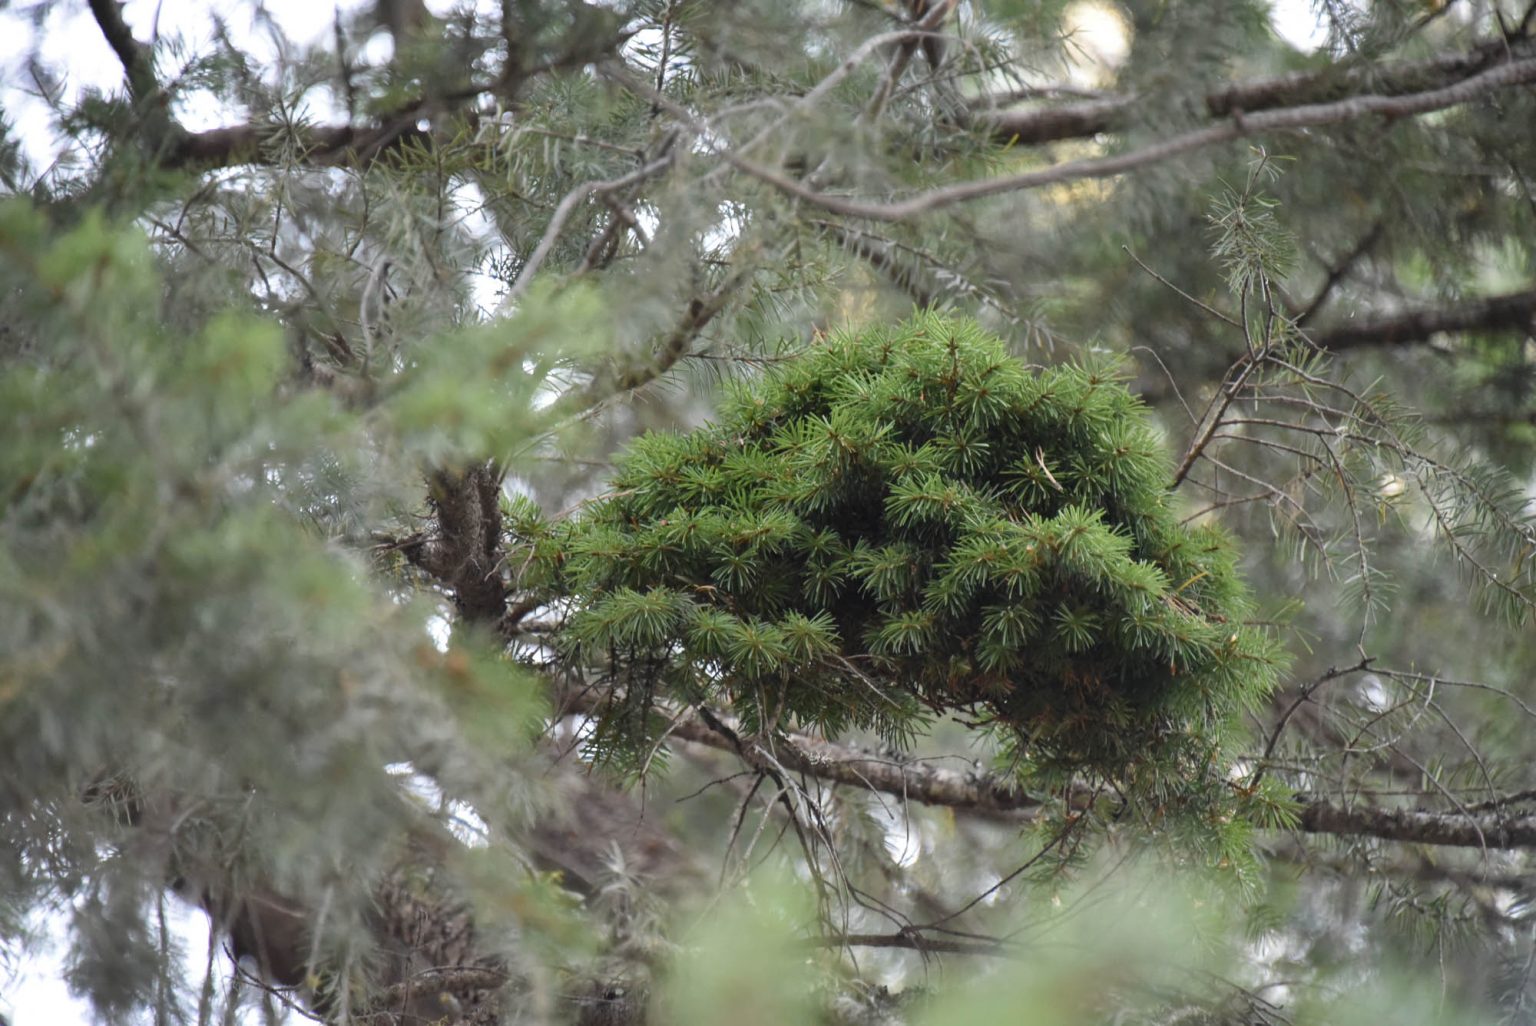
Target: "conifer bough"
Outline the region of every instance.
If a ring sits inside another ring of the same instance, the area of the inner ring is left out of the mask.
[[[1280,661],[1272,637],[1245,622],[1250,607],[1229,540],[1214,526],[1182,527],[1174,515],[1167,458],[1141,407],[1106,367],[1028,368],[973,323],[922,314],[901,325],[821,338],[804,354],[734,392],[716,423],[685,434],[652,433],[636,441],[621,461],[612,492],[569,528],[563,577],[578,603],[567,634],[571,658],[606,668],[620,687],[597,740],[612,755],[643,751],[662,729],[657,699],[728,706],[753,733],[808,726],[832,732],[863,725],[900,739],[930,713],[962,712],[1002,728],[1028,763],[1146,778],[1210,767],[1237,712],[1268,694]]]

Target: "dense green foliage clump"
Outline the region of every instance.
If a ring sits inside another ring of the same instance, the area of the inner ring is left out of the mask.
[[[650,434],[624,456],[611,493],[572,528],[565,574],[579,605],[572,620],[573,654],[627,682],[628,715],[605,719],[646,733],[658,728],[650,713],[658,696],[728,706],[752,731],[807,724],[831,731],[862,724],[899,737],[924,711],[965,711],[1011,730],[1030,761],[1121,773],[1134,763],[1209,763],[1232,714],[1268,693],[1278,660],[1270,637],[1244,622],[1250,608],[1229,541],[1214,527],[1182,527],[1171,509],[1166,458],[1136,399],[1105,371],[1075,366],[1032,371],[972,323],[921,315],[899,326],[820,339],[807,353],[734,393],[715,424],[686,434]]]

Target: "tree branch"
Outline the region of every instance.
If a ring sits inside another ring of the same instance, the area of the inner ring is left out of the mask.
[[[190,133],[170,116],[167,95],[155,76],[151,51],[136,40],[123,19],[119,0],[90,0],[90,7],[101,32],[125,69],[130,95],[143,112],[148,141],[159,166],[171,169],[204,169],[242,165],[275,166],[297,152],[301,163],[311,167],[365,166],[380,155],[409,141],[427,141],[434,133],[417,127],[421,115],[492,93],[510,97],[524,81],[538,75],[570,69],[611,57],[629,36],[630,30],[620,27],[618,15],[595,3],[571,4],[575,18],[553,55],[525,67],[516,49],[509,50],[506,68],[493,80],[470,80],[454,88],[409,99],[370,125],[336,124],[293,129],[288,146],[275,148],[269,143],[283,132],[283,125],[250,123]],[[419,33],[425,13],[419,1],[381,3],[381,15],[399,44],[402,35]]]
[[[672,165],[673,153],[670,148],[659,157],[626,174],[610,180],[588,180],[569,192],[558,204],[543,235],[533,251],[526,259],[518,276],[509,289],[503,305],[510,306],[525,292],[553,246],[566,221],[576,208],[592,196],[604,196],[641,182],[662,172]]]
[[[987,814],[1032,818],[1042,815],[1048,805],[1006,776],[982,772],[962,772],[925,762],[871,753],[798,733],[753,739],[737,732],[742,744],[766,748],[780,766],[824,781],[878,791],[908,801]],[[1337,805],[1323,798],[1301,795],[1300,830],[1310,833],[1369,837],[1422,844],[1495,849],[1536,848],[1536,814],[1508,815],[1496,810],[1468,814]],[[740,755],[735,745],[693,713],[673,718],[669,736]],[[561,706],[566,713],[601,714],[607,696],[592,689],[567,694]]]
[[[364,166],[385,151],[409,141],[428,141],[432,134],[414,127],[427,98],[418,98],[401,105],[395,112],[372,125],[336,124],[294,128],[287,153],[298,153],[300,162],[311,167]],[[181,131],[175,145],[162,152],[159,163],[170,168],[214,168],[241,165],[273,166],[285,159],[269,143],[282,125],[249,123],[192,133]],[[818,86],[800,100],[796,107],[809,107],[881,47],[922,38],[924,32],[908,29],[881,34],[867,41]],[[521,78],[599,60],[627,40],[627,34],[619,32],[600,46],[574,45],[561,57],[532,68],[510,67]],[[102,8],[103,30],[126,65],[140,52],[112,0],[92,0],[92,9]],[[471,84],[435,98],[437,102],[466,100],[489,93],[506,91],[509,84],[505,73],[498,80]],[[584,5],[588,11],[599,9]]]
[[[796,733],[765,740],[741,739],[746,743],[767,746],[780,766],[828,782],[870,789],[911,800],[989,814],[1038,814],[1046,803],[1024,791],[1016,782],[997,775],[955,771],[928,762],[870,752]],[[720,733],[693,713],[670,718],[673,723],[668,736],[736,754],[736,748]],[[601,714],[609,698],[605,692],[593,688],[570,690],[556,706],[565,714]]]
[[[690,298],[682,319],[646,360],[625,369],[612,366],[599,370],[585,387],[572,391],[558,400],[552,410],[558,416],[577,415],[593,409],[612,398],[641,388],[665,374],[687,353],[694,340],[729,304],[736,291],[752,277],[756,268],[743,257],[743,262],[715,289]]]
[[[1522,63],[1532,50],[1530,39],[1484,41],[1465,52],[1438,55],[1422,60],[1291,73],[1235,83],[1206,95],[1205,108],[1210,118],[1231,118],[1247,127],[1247,132],[1218,124],[1218,137],[1195,143],[1202,146],[1252,133],[1305,125],[1267,126],[1254,115],[1348,105],[1356,100],[1383,101],[1451,90],[1487,71]],[[1124,127],[1134,119],[1138,97],[1110,96],[1047,109],[975,111],[969,118],[987,125],[998,141],[1017,145],[1087,137]],[[405,117],[370,126],[343,124],[307,127],[296,133],[297,150],[311,166],[350,166],[367,163],[385,149],[428,134],[417,130],[414,105]],[[188,134],[162,113],[163,127],[172,129],[172,145],[163,147],[162,163],[171,167],[215,167],[276,162],[266,146],[275,126],[250,123]],[[90,0],[90,6],[105,37],[125,68],[131,95],[141,103],[160,94],[149,54],[133,37],[115,0]],[[844,64],[855,65],[871,50],[894,43],[908,45],[933,35],[916,28],[881,35]],[[453,95],[458,100],[496,90],[497,82],[466,87]],[[1070,173],[1052,182],[1121,173]],[[829,207],[838,212],[882,219],[879,215]],[[1376,111],[1390,117],[1424,111]],[[801,100],[802,107],[825,91],[821,88]],[[990,102],[985,98],[969,103],[974,110]],[[1162,159],[1194,146],[1185,146],[1155,159]],[[1370,96],[1353,95],[1366,88],[1374,91]],[[1010,102],[1011,93],[994,102]],[[1089,163],[1078,161],[1061,169]]]
[[[124,68],[130,96],[142,120],[142,140],[159,159],[183,145],[188,133],[170,116],[167,97],[155,75],[152,52],[137,41],[122,16],[122,5],[116,0],[90,0],[90,9],[103,36]]]
[[[312,167],[350,167],[366,165],[384,152],[410,141],[428,141],[432,133],[416,128],[417,118],[412,114],[376,126],[338,125],[295,128],[290,133],[291,146],[273,148],[272,141],[286,130],[280,125],[249,124],[219,128],[186,135],[161,161],[165,166],[180,169],[220,168],[240,165],[277,166],[295,152],[303,164]]]
[[[136,103],[144,104],[154,99],[159,91],[159,85],[154,74],[152,56],[133,36],[122,16],[122,5],[116,0],[90,0],[89,6],[103,36],[123,66],[131,96]]]
[[[926,953],[954,954],[1008,958],[1023,958],[1022,952],[1004,943],[929,937],[915,930],[886,934],[832,934],[811,939],[810,944],[815,947],[863,947],[905,949]]]
[[[1332,66],[1316,71],[1300,71],[1234,83],[1206,95],[1204,112],[1211,118],[1231,117],[1235,112],[1249,114],[1285,107],[1338,100],[1368,90],[1380,96],[1389,97],[1445,87],[1506,60],[1530,52],[1529,40],[1487,40],[1462,53],[1439,54],[1422,60],[1347,67]],[[973,118],[1002,143],[1032,144],[1093,135],[1120,130],[1134,123],[1139,97],[1123,95],[1095,98],[1062,106],[1016,110],[980,110]],[[1013,94],[998,97],[998,103],[1012,102]],[[986,98],[972,102],[973,108],[987,104]]]
[[[1299,827],[1305,832],[1374,837],[1389,840],[1435,845],[1496,849],[1536,848],[1536,815],[1502,816],[1495,812],[1469,815],[1360,806],[1344,807],[1319,798],[1304,798]]]
[[[1455,332],[1510,330],[1529,331],[1536,327],[1536,288],[1524,291],[1477,299],[1435,307],[1407,311],[1373,320],[1351,320],[1310,332],[1310,338],[1319,347],[1331,350],[1423,343],[1438,333]]]
[[[1294,317],[1297,327],[1307,327],[1332,294],[1338,285],[1351,270],[1379,241],[1385,229],[1385,221],[1378,218],[1350,251],[1328,268],[1324,282],[1306,306]]]
[[[830,221],[818,219],[811,223],[844,249],[859,257],[911,300],[916,307],[924,310],[936,305],[937,297],[925,282],[919,270],[900,260],[894,253],[895,247],[892,243]]]
[[[436,535],[413,549],[406,549],[406,554],[451,590],[457,610],[467,621],[495,626],[506,612],[506,587],[501,574],[502,547],[501,470],[489,460],[465,469],[444,468],[433,471],[429,478],[429,494],[436,513]]]

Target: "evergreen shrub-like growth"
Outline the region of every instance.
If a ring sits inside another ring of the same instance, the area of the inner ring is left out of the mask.
[[[1124,775],[1134,766],[1209,768],[1233,714],[1268,693],[1278,657],[1269,635],[1243,621],[1251,611],[1229,541],[1215,527],[1181,527],[1171,509],[1168,462],[1136,399],[1104,371],[1077,366],[1031,371],[974,324],[924,314],[895,327],[822,338],[808,353],[734,392],[715,424],[686,434],[648,434],[624,455],[611,492],[570,529],[564,575],[577,603],[568,634],[572,657],[618,676],[627,697],[604,720],[599,742],[620,753],[664,727],[653,708],[658,697],[728,707],[750,732],[810,725],[832,733],[859,724],[898,737],[916,728],[924,712],[962,711],[1016,733],[1017,748],[1033,763]]]

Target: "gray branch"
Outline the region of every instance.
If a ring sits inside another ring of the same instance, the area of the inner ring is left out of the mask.
[[[1536,329],[1536,288],[1519,292],[1468,300],[1436,307],[1405,311],[1380,318],[1350,320],[1309,332],[1311,339],[1319,347],[1331,350],[1400,345],[1423,342],[1440,333],[1512,330],[1529,332]]]
[[[1250,114],[1286,107],[1335,101],[1363,91],[1387,97],[1443,88],[1511,57],[1531,54],[1530,40],[1499,40],[1483,41],[1464,52],[1437,54],[1426,59],[1292,72],[1234,83],[1206,94],[1203,113],[1210,118],[1226,118],[1238,113]],[[996,109],[1015,100],[1011,94],[989,104],[986,97],[972,102],[973,121],[1003,143],[1031,144],[1090,136],[1129,128],[1135,121],[1139,98],[1132,95],[1097,97],[1057,106],[1022,109]]]
[[[907,801],[998,816],[1037,817],[1046,812],[1048,800],[1031,794],[1011,777],[979,771],[963,771],[924,761],[869,752],[802,734],[785,734],[770,738],[739,737],[742,742],[770,752],[779,766],[824,781],[877,791]],[[1302,795],[1298,828],[1305,833],[1371,837],[1400,842],[1485,849],[1536,848],[1536,816],[1495,809],[1466,814],[1363,806],[1344,806],[1313,796]],[[676,716],[668,736],[740,755],[734,743],[693,713]],[[601,714],[605,700],[603,693],[590,690],[566,695],[565,711]]]

